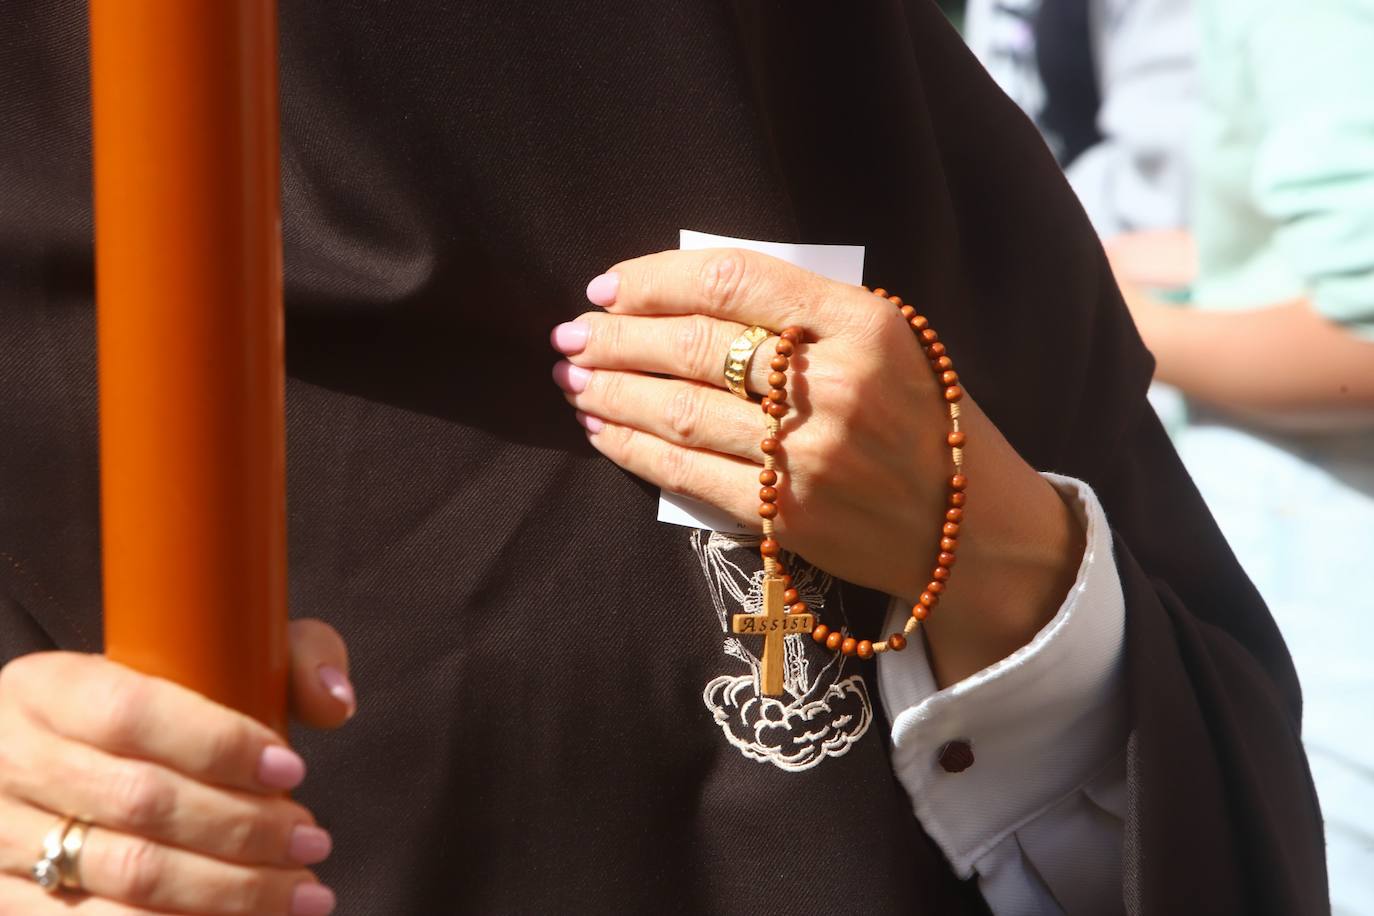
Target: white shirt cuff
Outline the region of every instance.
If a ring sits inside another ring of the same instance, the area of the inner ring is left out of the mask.
[[[937,692],[922,641],[914,640],[906,653],[883,653],[878,662],[879,690],[892,727],[892,765],[914,806],[915,814],[961,878],[970,877],[978,859],[1008,835],[1087,784],[1124,749],[1128,728],[1123,669],[1124,601],[1112,550],[1111,532],[1098,499],[1087,483],[1048,473],[1043,475],[1079,515],[1086,528],[1086,547],[1074,585],[1054,618],[1025,647],[977,674]],[[946,772],[937,761],[941,749],[948,741],[968,741],[975,762],[961,773]],[[909,610],[895,600],[887,629],[899,629]]]

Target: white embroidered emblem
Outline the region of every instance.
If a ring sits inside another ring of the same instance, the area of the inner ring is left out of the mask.
[[[723,653],[749,665],[750,674],[717,676],[706,685],[702,698],[729,742],[750,759],[767,762],[787,771],[801,771],[816,766],[827,757],[839,757],[864,735],[872,721],[872,704],[862,677],[843,677],[846,658],[835,653],[813,675],[806,651],[807,634],[785,637],[784,697],[760,696],[756,687],[760,661],[742,640],[730,633],[730,619],[736,612],[759,613],[762,608],[761,570],[747,571],[736,559],[752,566],[758,539],[700,530],[692,532],[692,542],[711,587],[710,592],[724,635]],[[838,589],[832,607],[825,604],[835,580],[828,574],[792,556],[788,564],[801,599],[815,611],[838,623],[845,619]]]

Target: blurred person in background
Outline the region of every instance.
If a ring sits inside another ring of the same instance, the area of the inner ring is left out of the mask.
[[[1136,234],[1146,233],[1151,243],[1148,255],[1163,239],[1174,240],[1187,221],[1190,198],[1190,135],[1197,99],[1193,0],[970,0],[966,7],[965,32],[969,45],[1004,91],[1033,119],[1059,162],[1096,229],[1105,240],[1124,235],[1119,259],[1131,258]]]
[[[1107,246],[1134,318],[1157,363],[1156,378],[1184,394],[1188,423],[1174,433],[1180,453],[1238,556],[1260,589],[1289,641],[1304,689],[1306,743],[1326,822],[1332,900],[1335,913],[1374,913],[1374,738],[1369,727],[1374,701],[1374,676],[1366,660],[1374,639],[1374,598],[1369,569],[1374,556],[1374,92],[1374,1],[1334,0],[1305,4],[1249,0],[1205,0],[1200,4],[1203,100],[1197,134],[1196,261],[1188,237],[1131,239],[1127,250]],[[1190,308],[1177,308],[1157,288],[1193,273]]]
[[[1368,563],[1374,556],[1374,93],[1374,1],[1332,0],[1303,5],[1261,0],[1110,0],[969,0],[966,37],[989,71],[1037,124],[1100,233],[1140,332],[1157,359],[1155,404],[1171,427],[1186,464],[1247,570],[1263,593],[1292,646],[1307,700],[1305,736],[1326,819],[1333,905],[1337,913],[1374,913],[1374,741],[1367,726],[1374,703],[1374,680],[1364,659],[1374,639],[1374,590],[1368,585]]]

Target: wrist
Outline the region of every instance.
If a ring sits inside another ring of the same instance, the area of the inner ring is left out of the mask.
[[[1010,655],[1029,642],[1052,619],[1074,583],[1086,544],[1082,523],[1053,486],[1023,460],[971,400],[966,400],[965,421],[978,448],[965,453],[970,484],[960,542],[959,561],[938,609],[924,624],[935,677],[941,686],[961,680]]]

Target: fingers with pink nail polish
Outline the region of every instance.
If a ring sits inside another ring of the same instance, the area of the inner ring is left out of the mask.
[[[577,420],[590,435],[594,435],[600,432],[604,428],[605,424],[601,419],[581,411],[576,411],[575,414]]]
[[[561,353],[570,356],[580,353],[586,346],[590,330],[589,325],[584,322],[565,322],[555,327],[550,338],[552,346]]]
[[[315,826],[302,824],[294,828],[289,841],[288,856],[296,863],[303,866],[313,866],[326,860],[332,852],[332,836],[325,830]]]
[[[620,275],[615,272],[607,272],[596,277],[588,284],[586,295],[589,301],[604,308],[613,305],[618,294],[620,279]]]
[[[592,371],[572,364],[565,361],[561,361],[553,367],[553,379],[558,386],[565,391],[574,394],[579,394],[586,390],[592,376]]]
[[[258,781],[264,786],[271,789],[292,790],[304,781],[306,774],[306,764],[300,756],[288,748],[278,745],[269,745],[262,752],[258,762],[257,775]]]

